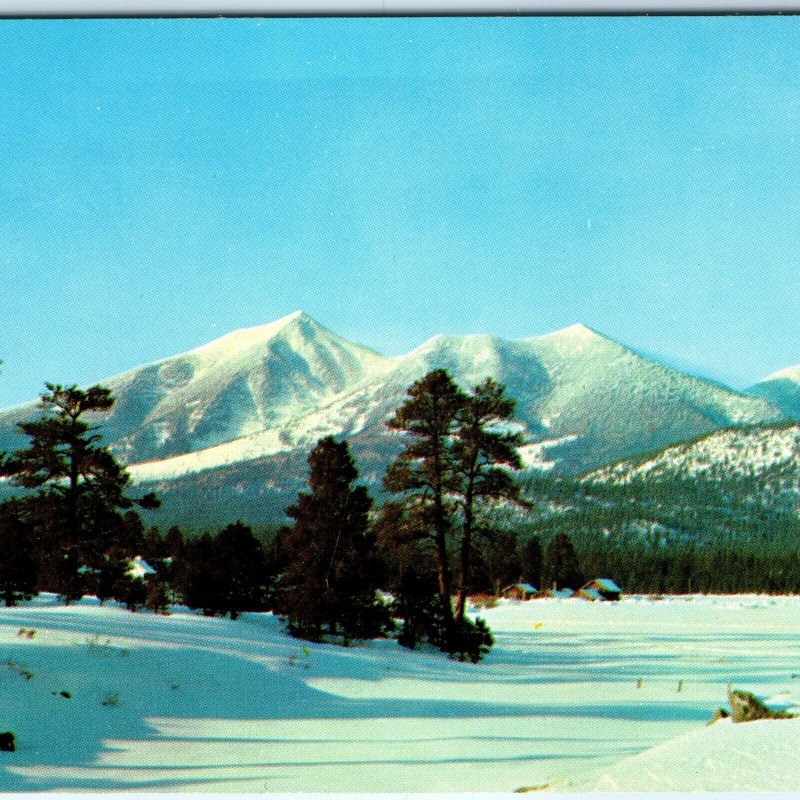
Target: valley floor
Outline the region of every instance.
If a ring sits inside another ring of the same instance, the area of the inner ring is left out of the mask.
[[[387,640],[350,648],[307,644],[289,638],[272,615],[249,614],[234,622],[183,612],[165,618],[86,601],[67,608],[44,596],[18,608],[0,609],[0,729],[17,733],[18,753],[0,753],[0,790],[270,792],[509,792],[520,787],[578,790],[796,789],[800,782],[800,723],[793,721],[704,726],[714,709],[725,704],[727,683],[765,695],[800,687],[800,598],[739,597],[628,598],[619,603],[591,603],[577,600],[505,601],[483,613],[497,638],[491,654],[479,665],[454,663],[435,652],[410,652]]]

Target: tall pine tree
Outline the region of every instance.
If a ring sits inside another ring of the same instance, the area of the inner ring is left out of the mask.
[[[458,483],[457,462],[453,452],[453,443],[459,416],[468,399],[445,370],[438,369],[431,372],[410,386],[407,392],[408,398],[397,410],[387,424],[391,429],[407,433],[411,438],[405,448],[390,465],[384,477],[384,486],[391,492],[400,494],[418,522],[421,531],[431,538],[435,546],[439,597],[446,639],[453,628],[452,585],[448,540],[453,528],[453,504],[450,493]]]
[[[308,458],[310,467],[309,492],[301,492],[296,503],[287,509],[287,514],[296,522],[284,532],[281,544],[288,562],[281,576],[276,606],[279,613],[288,618],[290,632],[301,638],[318,641],[324,636],[341,637],[347,642],[350,638],[367,638],[380,634],[388,619],[376,593],[381,579],[380,564],[376,554],[375,539],[369,528],[368,516],[372,502],[365,487],[355,485],[358,474],[346,441],[338,442],[331,436],[320,439]]]
[[[457,415],[457,433],[452,445],[458,479],[456,488],[460,497],[463,518],[460,545],[460,557],[455,617],[457,621],[463,620],[470,583],[471,561],[474,536],[476,532],[477,513],[486,502],[505,500],[522,504],[519,487],[507,470],[519,470],[523,464],[517,448],[522,444],[522,435],[507,429],[515,407],[515,401],[505,395],[505,387],[488,378],[473,389]]]
[[[158,501],[152,493],[135,500],[126,494],[130,481],[128,474],[108,449],[101,446],[97,427],[87,422],[87,416],[110,411],[114,402],[110,389],[99,386],[86,389],[47,384],[38,407],[43,412],[38,419],[17,424],[21,431],[31,438],[29,446],[14,453],[3,462],[2,472],[16,484],[35,493],[28,506],[32,523],[41,529],[42,540],[47,542],[43,555],[47,561],[54,589],[70,600],[82,594],[79,568],[88,560],[98,561],[97,569],[102,569],[110,532],[122,533],[127,525],[122,515],[136,505],[148,508],[158,507]]]

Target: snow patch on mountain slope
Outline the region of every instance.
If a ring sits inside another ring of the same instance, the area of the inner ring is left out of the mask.
[[[524,445],[518,448],[521,457],[524,465],[528,468],[535,468],[541,470],[552,470],[557,464],[557,460],[548,460],[546,450],[549,448],[554,448],[560,445],[577,441],[579,437],[575,435],[568,435],[557,439],[544,440],[534,443]]]
[[[789,416],[795,419],[800,419],[800,366],[794,366],[776,372],[759,382],[748,390],[751,394],[765,398]]]
[[[788,379],[800,384],[800,365],[796,366],[790,367],[778,371],[763,379],[762,383],[768,381],[779,379]]]
[[[800,460],[800,425],[782,428],[759,428],[743,430],[726,430],[715,433],[697,442],[669,447],[656,456],[641,463],[622,462],[591,473],[588,478],[594,480],[609,481],[624,484],[639,478],[657,479],[661,477],[678,475],[686,477],[705,475],[723,470],[726,477],[737,475],[755,476],[782,466],[793,468]]]

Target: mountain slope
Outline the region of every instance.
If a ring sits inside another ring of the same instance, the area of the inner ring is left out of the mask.
[[[661,481],[665,480],[701,478],[720,481],[745,480],[755,483],[771,480],[775,481],[774,492],[800,494],[800,424],[789,424],[781,426],[767,427],[757,426],[749,428],[721,430],[698,440],[669,447],[659,453],[640,459],[629,459],[600,469],[587,476],[587,480],[606,481],[627,485],[636,480]]]
[[[237,331],[194,350],[128,372],[103,382],[112,389],[117,402],[110,414],[101,418],[105,438],[118,455],[130,464],[198,451],[260,431],[291,427],[292,421],[327,403],[334,395],[380,375],[393,361],[335,335],[300,311],[267,325]],[[36,413],[33,404],[12,410],[16,420]],[[0,427],[8,428],[9,412],[0,415]]]
[[[517,402],[516,421],[526,443],[522,450],[528,468],[552,468],[561,473],[580,474],[595,467],[709,433],[727,426],[780,422],[786,417],[764,398],[740,395],[718,384],[667,368],[579,324],[544,336],[515,341],[488,336],[437,336],[403,356],[388,358],[339,337],[299,311],[272,324],[236,332],[197,349],[120,375],[107,381],[118,401],[111,415],[101,421],[105,439],[130,469],[135,480],[161,493],[166,501],[162,520],[200,513],[211,525],[237,515],[255,522],[278,518],[305,479],[307,454],[320,437],[329,434],[349,437],[365,481],[378,491],[384,468],[402,445],[402,437],[388,431],[384,422],[404,400],[408,386],[433,368],[446,368],[465,389],[490,376],[505,385]],[[34,404],[0,412],[0,450],[23,445],[12,424],[35,414]]]
[[[800,420],[800,366],[795,366],[780,371],[769,376],[753,386],[748,390],[749,394],[765,398],[789,417]]]

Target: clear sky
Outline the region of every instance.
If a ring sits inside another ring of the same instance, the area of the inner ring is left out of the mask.
[[[513,339],[540,334],[580,321],[643,352],[741,388],[778,369],[800,363],[800,77],[800,17],[607,18],[0,21],[0,407],[35,397],[45,381],[85,384],[190,348],[237,328],[262,324],[300,308],[342,336],[389,354],[405,352],[436,333],[489,333]]]

